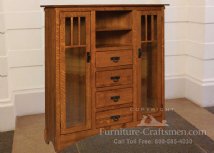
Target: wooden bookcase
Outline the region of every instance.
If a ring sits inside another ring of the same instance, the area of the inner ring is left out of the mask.
[[[165,5],[78,5],[64,6],[60,5],[56,6],[45,6],[45,107],[46,114],[45,117],[45,139],[46,143],[52,142],[56,151],[60,151],[67,146],[80,140],[93,135],[98,134],[101,128],[108,130],[113,129],[135,127],[140,123],[143,117],[149,124],[151,115],[158,121],[164,120],[164,20],[164,9]]]

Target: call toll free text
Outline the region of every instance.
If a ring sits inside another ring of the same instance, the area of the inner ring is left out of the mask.
[[[170,145],[182,144],[184,145],[188,144],[192,144],[192,139],[187,139],[189,138],[185,139],[186,138],[180,139],[142,139],[138,138],[140,139],[134,138],[136,139],[125,138],[127,139],[113,139],[113,143],[116,144],[120,145],[125,144],[132,145],[136,144],[143,145]]]
[[[115,144],[152,144],[152,141],[151,140],[137,139],[131,139],[127,138],[125,139],[114,139],[113,142]]]

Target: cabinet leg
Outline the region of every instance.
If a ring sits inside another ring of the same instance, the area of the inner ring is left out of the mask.
[[[49,139],[48,138],[46,129],[44,129],[44,139],[46,144],[49,144]]]

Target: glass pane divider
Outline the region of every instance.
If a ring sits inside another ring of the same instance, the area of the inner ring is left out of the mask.
[[[151,18],[151,39],[153,42],[154,38],[154,15],[152,15]]]
[[[71,40],[70,44],[72,47],[73,43],[73,17],[70,18],[71,22],[71,31],[70,36],[71,34]]]
[[[147,39],[148,35],[148,28],[147,15],[145,15],[145,41],[148,41],[148,37]]]
[[[80,37],[81,31],[80,33],[81,21],[79,16],[78,18],[78,43],[80,46],[81,42],[81,35]]]

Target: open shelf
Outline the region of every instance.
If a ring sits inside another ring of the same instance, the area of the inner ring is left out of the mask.
[[[97,50],[104,50],[109,49],[107,50],[120,49],[131,49],[132,47],[132,11],[128,10],[122,10],[118,11],[96,11],[96,46]]]
[[[131,30],[132,28],[132,24],[131,19],[132,21],[131,15],[131,11],[123,10],[125,11],[96,11],[96,31],[107,31],[124,30]]]
[[[132,31],[107,31],[109,32],[101,31],[103,32],[99,31],[101,32],[96,32],[96,48],[99,50],[103,48],[110,49],[114,48],[115,49],[130,49],[130,46],[132,46]]]

